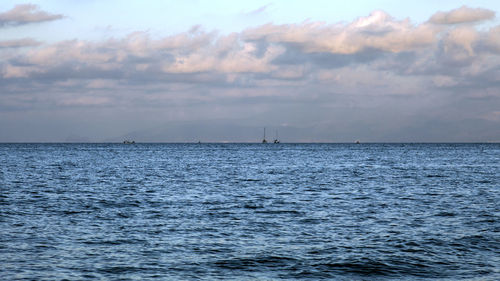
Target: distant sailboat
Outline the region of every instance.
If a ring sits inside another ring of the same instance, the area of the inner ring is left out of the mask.
[[[131,140],[133,141],[128,140],[124,140],[123,143],[126,144],[135,144],[135,141]]]
[[[266,129],[264,126],[264,134],[263,138],[262,143],[267,143],[266,136]]]
[[[278,132],[276,129],[276,136],[273,142],[273,143],[277,144],[280,143],[278,136]]]

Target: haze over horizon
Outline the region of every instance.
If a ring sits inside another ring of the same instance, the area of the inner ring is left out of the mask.
[[[500,1],[420,1],[418,5],[387,0],[371,1],[352,0],[348,4],[338,1],[163,1],[50,1],[3,1],[0,6],[0,142],[89,142],[120,141],[126,138],[147,142],[257,142],[261,140],[263,127],[268,128],[268,139],[272,139],[277,129],[283,142],[352,142],[359,139],[363,142],[500,142],[500,136]]]

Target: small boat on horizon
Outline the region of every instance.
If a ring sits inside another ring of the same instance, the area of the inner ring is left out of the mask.
[[[135,141],[131,140],[133,141],[129,140],[125,140],[124,139],[123,144],[135,144]]]
[[[273,143],[278,144],[280,143],[278,136],[278,132],[276,129],[276,136],[273,142]]]
[[[267,143],[266,136],[266,129],[264,126],[264,134],[263,138],[262,143]]]

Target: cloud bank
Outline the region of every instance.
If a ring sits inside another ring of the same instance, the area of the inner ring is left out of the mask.
[[[382,11],[375,11],[352,22],[332,24],[308,21],[295,24],[278,25],[270,23],[227,35],[204,31],[199,25],[181,34],[158,38],[146,32],[134,32],[123,38],[113,38],[103,41],[70,40],[47,45],[28,39],[0,42],[0,113],[10,124],[0,122],[1,135],[14,131],[20,136],[12,140],[31,139],[11,127],[12,122],[26,126],[33,117],[64,130],[48,133],[36,133],[47,138],[64,139],[69,135],[85,133],[90,139],[103,140],[99,136],[111,137],[142,128],[156,128],[150,130],[179,130],[178,126],[162,127],[173,122],[192,122],[210,122],[230,127],[237,124],[254,128],[273,126],[288,132],[291,141],[349,141],[356,139],[371,141],[500,141],[498,109],[500,102],[500,27],[480,30],[474,26],[478,22],[494,18],[495,12],[466,6],[447,12],[436,12],[427,22],[415,24],[409,19],[399,20]],[[49,14],[32,7],[19,6],[0,15],[2,25],[57,19],[62,16]],[[169,133],[150,133],[148,141],[169,141]],[[217,135],[198,136],[217,141]],[[231,140],[251,141],[234,135]],[[11,48],[19,46],[32,47],[16,51]],[[295,132],[307,132],[305,137]],[[76,125],[81,132],[74,132]]]

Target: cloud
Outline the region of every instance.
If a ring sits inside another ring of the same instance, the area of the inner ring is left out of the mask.
[[[40,74],[67,69],[59,73],[65,77],[69,75],[79,75],[85,73],[99,75],[110,73],[126,76],[142,77],[147,74],[157,77],[167,75],[204,73],[205,72],[230,73],[266,73],[276,69],[271,62],[284,52],[284,48],[276,45],[268,45],[261,51],[255,42],[243,42],[233,35],[217,37],[215,33],[208,33],[200,32],[193,34],[189,32],[159,39],[153,39],[145,32],[135,32],[123,39],[100,42],[91,42],[76,40],[65,41],[30,50],[19,56],[15,56],[15,63],[10,63],[6,65],[18,65],[15,72],[9,71],[7,73],[25,76],[30,72]],[[12,67],[7,67],[12,71]]]
[[[0,48],[10,48],[29,47],[37,46],[41,45],[41,42],[35,40],[30,38],[23,38],[25,39],[8,40],[4,41],[0,41]]]
[[[59,105],[62,106],[99,106],[107,104],[109,102],[109,98],[105,97],[96,97],[80,96],[82,97],[71,98],[73,99],[61,100],[59,101]]]
[[[430,83],[441,87],[454,85],[448,81],[460,80],[451,77],[472,67],[472,57],[477,56],[476,60],[484,61],[486,46],[491,50],[498,48],[498,27],[487,31],[480,31],[470,26],[458,26],[445,29],[430,23],[415,25],[408,19],[398,20],[381,11],[375,11],[366,17],[361,17],[350,23],[328,24],[320,22],[306,22],[299,24],[278,25],[268,24],[227,35],[220,35],[216,32],[205,32],[202,27],[196,26],[186,32],[160,38],[153,38],[146,32],[134,32],[124,38],[93,42],[78,40],[65,41],[43,46],[14,55],[0,64],[4,78],[29,78],[46,79],[50,77],[64,79],[126,79],[140,83],[147,81],[178,81],[206,83],[226,83],[230,85],[259,85],[274,80],[284,83],[317,77],[327,77],[320,71],[340,68],[355,68],[359,65],[364,65],[375,71],[387,71],[400,75],[441,75],[449,80],[438,79]],[[0,47],[36,46],[38,42],[24,39],[19,41],[1,42]],[[483,64],[474,64],[479,74]]]
[[[272,5],[271,4],[267,4],[267,5],[262,6],[252,11],[244,13],[244,15],[251,16],[259,15],[260,14],[265,13],[268,8]]]
[[[454,86],[458,85],[458,82],[453,79],[452,77],[443,75],[437,75],[433,77],[432,76],[432,80],[437,87],[447,87]]]
[[[324,142],[343,134],[343,141],[357,139],[387,140],[385,133],[398,141],[398,133],[407,134],[406,128],[416,127],[424,136],[420,140],[425,142],[425,123],[443,124],[458,123],[462,120],[485,120],[494,125],[500,104],[500,27],[480,28],[471,24],[443,25],[430,22],[415,24],[409,19],[397,19],[382,11],[375,11],[348,23],[305,22],[294,24],[267,24],[225,35],[195,26],[185,32],[163,37],[152,36],[147,32],[133,32],[124,37],[97,41],[71,40],[42,45],[31,39],[0,42],[0,106],[3,112],[47,110],[68,114],[80,112],[78,116],[65,116],[66,120],[83,120],[87,116],[108,120],[110,127],[131,130],[154,123],[205,120],[231,121],[260,128],[264,124],[289,124],[297,128],[311,128],[308,133],[327,132],[319,135]],[[432,140],[440,139],[438,124],[431,130]],[[314,136],[308,136],[306,140],[314,140]]]
[[[51,21],[63,18],[63,15],[59,14],[51,14],[47,12],[40,10],[39,6],[31,4],[24,4],[20,5],[17,5],[10,10],[2,13],[0,13],[0,26],[13,25],[21,25],[40,22]]]
[[[23,67],[15,66],[8,64],[3,67],[2,74],[4,78],[28,78],[30,74],[34,73],[34,69],[31,67]]]
[[[445,51],[449,53],[451,49],[458,47],[466,51],[469,56],[474,55],[473,44],[478,41],[479,37],[479,33],[475,29],[471,27],[459,27],[452,30],[448,33],[444,39]]]
[[[496,27],[490,29],[487,35],[486,44],[487,46],[495,52],[496,52],[500,54],[500,26],[496,26]]]
[[[376,71],[385,70],[399,75],[434,74],[447,76],[470,66],[474,56],[483,61],[487,49],[495,51],[500,44],[498,27],[482,32],[471,26],[457,26],[444,29],[430,23],[412,24],[409,19],[398,20],[381,11],[374,11],[369,16],[361,17],[350,23],[327,24],[320,22],[280,25],[268,24],[227,35],[220,35],[216,32],[205,32],[202,27],[196,26],[185,32],[161,38],[153,38],[146,32],[133,32],[124,38],[93,42],[78,40],[64,41],[32,49],[7,58],[1,65],[4,77],[29,77],[30,73],[37,77],[55,77],[95,79],[130,79],[137,82],[158,79],[180,79],[184,81],[211,81],[257,85],[259,80],[283,80],[311,78],[324,69],[331,69],[367,65]],[[28,39],[0,42],[0,47],[36,46],[38,42]],[[450,83],[439,82],[434,84],[442,86]]]
[[[495,16],[495,12],[487,9],[477,8],[472,8],[465,6],[460,7],[460,8],[452,10],[448,12],[438,12],[433,15],[428,21],[435,24],[440,24],[447,25],[451,24],[472,23],[487,20],[492,20]]]
[[[353,54],[369,49],[374,49],[389,52],[400,52],[424,47],[433,43],[439,30],[434,26],[428,24],[424,24],[416,26],[412,25],[408,20],[399,21],[394,19],[386,13],[382,11],[374,11],[367,17],[362,17],[355,21],[349,24],[327,24],[320,22],[305,22],[301,24],[276,25],[270,24],[265,25],[245,31],[243,36],[248,40],[264,40],[269,42],[294,45],[300,47],[304,52],[311,53],[325,52],[337,54]]]

